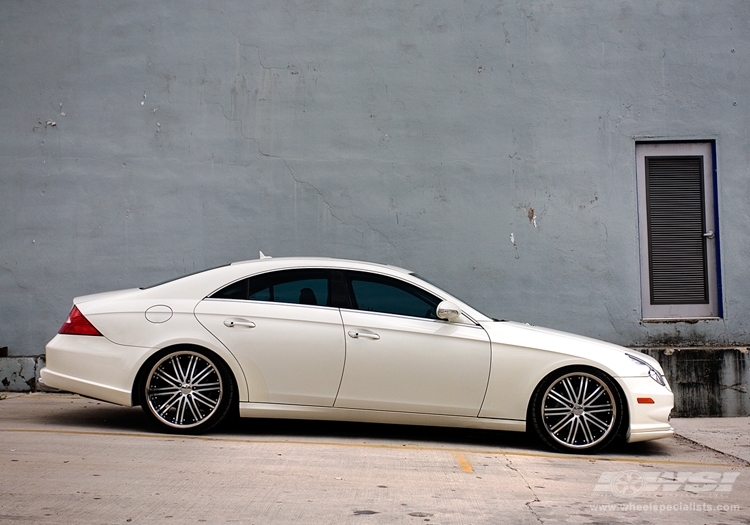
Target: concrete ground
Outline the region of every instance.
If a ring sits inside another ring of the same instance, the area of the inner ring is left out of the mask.
[[[686,436],[616,447],[598,456],[561,455],[549,452],[524,434],[416,427],[288,421],[241,420],[202,437],[162,435],[150,427],[140,409],[119,407],[66,394],[10,394],[0,402],[0,524],[35,523],[91,524],[96,523],[148,524],[225,523],[256,524],[285,523],[420,524],[451,523],[472,524],[495,523],[747,523],[750,465],[747,460],[749,418],[673,420],[678,433]]]
[[[741,459],[750,464],[750,417],[729,417],[725,418],[681,418],[672,420],[672,424],[679,435],[690,440],[728,455]]]

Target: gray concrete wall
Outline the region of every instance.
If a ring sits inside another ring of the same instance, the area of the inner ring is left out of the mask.
[[[747,277],[749,167],[750,2],[617,1],[575,0],[480,2],[203,1],[109,2],[61,0],[0,3],[0,346],[8,346],[12,355],[38,355],[65,318],[75,295],[142,285],[223,262],[256,257],[259,249],[273,255],[319,255],[368,259],[413,268],[489,314],[577,332],[624,344],[747,343],[750,326],[750,281]],[[634,142],[645,137],[716,139],[724,317],[721,321],[664,324],[641,324]]]
[[[750,379],[750,361],[747,347],[725,349],[707,348],[654,348],[641,350],[659,360],[676,399],[672,417],[737,417],[750,415],[750,395],[748,395],[748,383]]]

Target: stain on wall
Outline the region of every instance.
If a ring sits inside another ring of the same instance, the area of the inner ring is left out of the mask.
[[[749,356],[748,349],[744,347],[739,349],[697,349],[663,349],[641,350],[658,360],[662,366],[675,396],[675,407],[672,413],[673,417],[738,417],[750,415],[750,394],[748,394],[748,383],[750,379]]]

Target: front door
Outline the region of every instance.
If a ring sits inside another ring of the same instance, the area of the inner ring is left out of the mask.
[[[491,348],[488,335],[481,327],[473,324],[451,323],[437,318],[435,311],[440,299],[414,285],[389,277],[360,272],[344,272],[353,308],[341,310],[346,342],[346,362],[340,390],[335,407],[465,416],[477,416],[484,398],[489,377]]]

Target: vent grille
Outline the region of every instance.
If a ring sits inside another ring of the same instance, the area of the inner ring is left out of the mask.
[[[645,157],[646,176],[651,304],[657,305],[672,304],[705,304],[709,302],[706,244],[703,235],[705,231],[704,212],[703,158],[699,156]]]

